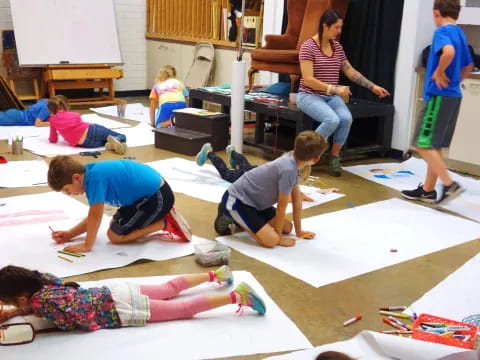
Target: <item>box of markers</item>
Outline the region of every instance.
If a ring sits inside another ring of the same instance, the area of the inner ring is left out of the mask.
[[[478,329],[475,325],[470,324],[427,314],[420,314],[412,326],[412,337],[416,339],[453,346],[471,349],[474,347]]]

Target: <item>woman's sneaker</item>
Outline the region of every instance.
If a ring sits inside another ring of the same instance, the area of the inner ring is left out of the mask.
[[[115,137],[111,135],[107,135],[107,143],[105,144],[105,148],[118,154],[123,155],[126,153],[127,147],[126,143],[122,142]]]
[[[183,241],[187,242],[191,241],[192,235],[191,229],[186,220],[183,216],[172,207],[172,208],[169,212],[164,218],[166,225],[164,230],[176,235]]]
[[[454,181],[450,186],[443,186],[441,195],[440,196],[439,200],[435,202],[435,205],[442,205],[449,201],[453,200],[455,198],[465,191],[465,190],[461,185]]]
[[[339,156],[332,156],[331,154],[330,158],[328,174],[332,176],[337,177],[341,176],[342,170]]]
[[[435,190],[428,192],[423,189],[423,184],[420,183],[418,187],[416,189],[410,190],[405,190],[401,191],[401,195],[405,198],[412,200],[423,201],[421,202],[431,203],[435,203],[437,198],[437,193]]]
[[[237,167],[237,163],[235,161],[232,157],[232,153],[236,150],[235,149],[234,145],[231,145],[231,144],[226,147],[227,161],[233,169]]]
[[[196,156],[196,162],[198,166],[202,166],[207,162],[208,158],[208,153],[212,152],[213,150],[212,145],[209,143],[205,143],[202,147],[198,154]]]
[[[234,280],[233,275],[229,266],[228,265],[224,265],[214,271],[209,272],[210,276],[210,281],[216,281],[219,283],[227,283],[225,284],[230,285],[232,284]]]
[[[236,303],[242,306],[249,306],[259,314],[264,315],[266,311],[266,307],[264,302],[261,298],[249,285],[242,281],[235,289],[232,293],[236,296]]]

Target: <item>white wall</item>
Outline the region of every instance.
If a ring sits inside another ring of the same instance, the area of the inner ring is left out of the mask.
[[[147,81],[147,42],[145,38],[146,24],[146,0],[114,0],[122,57],[123,62],[124,78],[116,81],[116,90],[142,90],[148,88]]]
[[[408,151],[410,142],[410,135],[415,122],[414,116],[415,92],[416,74],[415,69],[420,63],[420,56],[422,51],[431,41],[435,27],[432,14],[433,1],[405,0],[402,21],[401,33],[397,58],[395,78],[395,97],[394,101],[395,111],[394,126],[392,140],[392,148],[403,151]]]
[[[120,43],[124,65],[124,78],[116,81],[115,85],[117,90],[142,90],[148,88],[146,79],[147,73],[146,59],[147,59],[145,34],[146,26],[146,4],[145,0],[114,0]],[[13,29],[9,0],[0,0],[0,30],[9,30]]]
[[[176,68],[178,79],[184,82],[192,63],[193,57],[194,44],[182,44],[178,43],[154,40],[147,40],[147,87],[151,88],[155,80],[156,75],[159,69],[166,65],[171,65]],[[232,82],[232,63],[235,61],[237,53],[234,49],[217,49],[215,51],[215,63],[213,79],[210,85],[219,85]],[[243,60],[247,63],[247,70],[250,66],[250,54],[246,51],[243,56]],[[258,83],[259,78],[257,75],[256,79]]]

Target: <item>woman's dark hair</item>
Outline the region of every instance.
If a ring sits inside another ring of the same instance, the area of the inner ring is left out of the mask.
[[[0,269],[0,301],[7,302],[18,297],[25,293],[30,297],[36,292],[40,290],[45,285],[55,285],[52,283],[45,279],[40,272],[29,270],[25,268],[9,265]],[[69,286],[78,287],[79,285],[75,283],[61,283],[65,286]]]
[[[319,23],[318,29],[319,39],[320,43],[322,41],[323,31],[323,24],[325,24],[329,27],[334,24],[340,19],[342,19],[342,18],[338,12],[332,9],[327,9],[322,15],[320,18]]]

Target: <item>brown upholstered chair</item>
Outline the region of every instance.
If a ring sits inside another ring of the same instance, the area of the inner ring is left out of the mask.
[[[249,88],[252,87],[254,74],[260,70],[290,74],[292,90],[301,76],[300,67],[298,57],[299,49],[303,42],[317,33],[320,16],[329,8],[333,8],[344,18],[348,5],[348,0],[288,0],[287,6],[288,16],[288,24],[285,34],[279,35],[265,35],[266,46],[251,52],[251,66],[248,73],[249,79]]]

